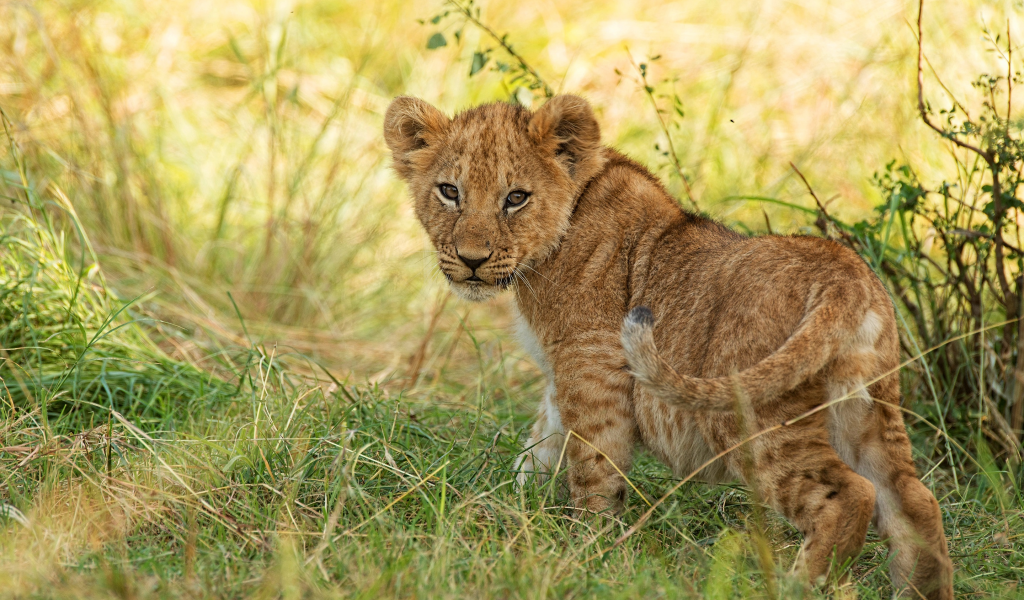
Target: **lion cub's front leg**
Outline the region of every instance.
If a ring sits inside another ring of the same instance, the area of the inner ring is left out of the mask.
[[[566,452],[569,463],[568,477],[572,500],[577,507],[596,513],[607,511],[618,512],[622,507],[627,494],[627,484],[623,476],[630,469],[636,438],[636,428],[630,397],[632,382],[627,373],[619,368],[623,361],[621,348],[597,346],[591,343],[563,344],[564,351],[553,357],[557,405],[567,440]]]

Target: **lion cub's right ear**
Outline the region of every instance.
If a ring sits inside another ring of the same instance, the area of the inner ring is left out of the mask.
[[[393,155],[395,169],[402,178],[408,180],[418,171],[426,169],[429,165],[431,158],[422,155],[430,153],[419,152],[440,141],[451,121],[448,117],[427,102],[413,97],[401,96],[394,99],[386,111],[384,122],[384,134],[385,140]]]

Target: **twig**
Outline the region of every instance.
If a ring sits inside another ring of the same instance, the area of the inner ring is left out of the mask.
[[[645,71],[638,66],[629,54],[627,48],[627,54],[632,65],[641,78],[643,90],[650,101],[655,113],[660,128],[666,138],[670,154],[675,171],[682,182],[687,195],[687,198],[695,211],[699,212],[700,210],[693,196],[691,188],[688,181],[683,173],[681,163],[675,150],[671,135],[658,107],[653,94],[653,87],[648,84]]]
[[[856,242],[828,212],[823,204],[801,171],[796,167],[794,163],[790,162],[790,166],[799,177],[812,197],[815,201],[820,214],[815,223],[822,233],[828,236],[828,229],[827,224],[830,222],[843,238],[847,245],[852,248],[856,248]]]
[[[1008,53],[1007,58],[1007,81],[1008,93],[1006,119],[1007,131],[1008,133],[1011,120],[1013,79],[1012,75],[1012,45],[1010,23],[1008,18],[1007,20],[1007,49]]]
[[[529,63],[508,44],[506,40],[506,36],[500,36],[493,30],[472,14],[472,10],[455,0],[447,0],[448,3],[454,6],[463,14],[465,18],[483,31],[502,47],[506,53],[517,61],[522,69],[528,73],[543,89],[546,97],[550,98],[555,95],[553,90]]]
[[[958,146],[973,151],[987,161],[989,161],[989,154],[978,147],[962,141],[955,138],[953,133],[947,132],[934,124],[930,118],[924,101],[923,92],[923,45],[922,20],[924,0],[919,0],[919,10],[917,18],[917,73],[918,111],[924,123],[943,137],[948,139]]]
[[[1013,402],[1010,425],[1011,429],[1018,437],[1019,442],[1024,443],[1024,319],[1019,319],[1018,324],[1017,357],[1014,372],[1014,379]],[[1019,292],[1024,286],[1024,277],[1018,277],[1017,285]],[[1024,296],[1021,301],[1024,302]],[[1021,308],[1024,313],[1024,307]]]
[[[979,238],[983,239],[994,240],[994,235],[990,234],[986,234],[979,231],[963,229],[953,229],[948,231],[948,233],[965,237],[978,239]],[[1016,253],[1024,255],[1024,251],[1011,244],[1004,242],[1005,247]]]
[[[1005,210],[1002,203],[1001,182],[999,176],[1000,166],[996,161],[996,154],[991,150],[984,150],[967,142],[957,139],[955,132],[943,130],[931,121],[924,101],[923,90],[923,37],[922,20],[924,0],[919,0],[919,10],[917,18],[917,42],[918,48],[917,65],[918,111],[924,123],[943,137],[958,146],[975,153],[985,161],[992,175],[991,194],[993,201],[993,223],[996,270],[999,286],[1006,301],[1007,316],[1011,318],[1015,317],[1018,309],[1016,299],[1006,279],[1003,257],[1004,242],[1001,229]]]

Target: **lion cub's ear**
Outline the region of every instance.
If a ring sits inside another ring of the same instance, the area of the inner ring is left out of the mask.
[[[413,97],[401,96],[394,99],[386,111],[384,122],[384,134],[385,140],[393,155],[395,169],[403,179],[409,180],[416,172],[428,167],[430,159],[418,151],[428,148],[441,140],[451,121],[448,117],[427,102]],[[417,160],[418,155],[422,160]]]
[[[529,134],[534,143],[544,152],[553,154],[574,181],[581,184],[591,178],[600,168],[601,159],[600,144],[600,129],[588,102],[580,97],[572,95],[558,95],[550,99],[532,116],[528,129]]]

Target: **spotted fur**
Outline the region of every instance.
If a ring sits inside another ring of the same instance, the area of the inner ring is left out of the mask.
[[[636,444],[644,445],[679,474],[687,474],[754,431],[783,423],[829,401],[842,400],[748,444],[753,470],[735,451],[707,466],[700,475],[707,480],[738,479],[756,487],[762,496],[805,535],[798,565],[811,580],[827,576],[831,562],[857,556],[872,520],[894,555],[890,566],[896,587],[912,597],[952,598],[952,570],[937,501],[917,477],[900,409],[899,350],[893,307],[882,285],[860,258],[842,245],[815,237],[743,236],[701,216],[685,212],[648,170],[601,144],[598,124],[588,104],[579,97],[556,96],[535,112],[503,102],[476,107],[450,118],[418,98],[396,98],[385,115],[384,132],[398,173],[409,185],[417,214],[438,252],[439,265],[456,293],[470,300],[483,300],[508,287],[515,287],[522,339],[550,381],[520,467],[520,481],[549,472],[565,447],[571,496],[578,506],[592,511],[620,510],[628,490],[620,471],[629,471]],[[524,205],[510,208],[508,197],[514,191],[530,195]],[[440,196],[443,184],[457,187],[458,202]]]

